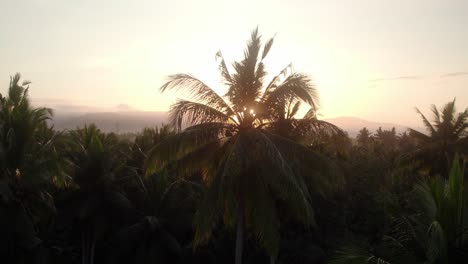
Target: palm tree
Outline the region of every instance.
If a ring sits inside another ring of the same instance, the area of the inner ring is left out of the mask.
[[[372,140],[372,133],[365,127],[361,129],[356,137],[357,141],[357,142],[361,147],[368,148]]]
[[[55,144],[60,135],[47,125],[46,120],[50,119],[52,114],[51,110],[46,108],[33,108],[28,97],[29,82],[20,82],[22,76],[18,73],[11,77],[7,96],[0,95],[0,209],[3,220],[10,224],[2,223],[0,232],[6,240],[7,244],[0,247],[7,250],[8,255],[15,251],[13,247],[18,247],[27,250],[32,250],[42,242],[35,231],[40,229],[42,223],[56,211],[49,191],[53,183],[66,183],[66,176],[62,168],[63,161],[56,149]],[[0,258],[5,259],[3,253]],[[13,259],[17,260],[13,255]]]
[[[300,73],[292,72],[290,65],[266,83],[267,74],[263,61],[272,47],[273,39],[268,40],[262,48],[261,37],[257,28],[252,33],[242,60],[232,63],[233,72],[228,67],[220,51],[216,54],[222,79],[227,89],[226,93],[221,95],[200,80],[188,74],[178,74],[169,76],[169,81],[160,88],[162,92],[169,90],[184,90],[191,100],[180,99],[170,108],[170,124],[180,132],[157,145],[149,154],[147,174],[170,167],[177,168],[177,175],[181,177],[193,175],[196,171],[202,173],[203,181],[206,186],[205,197],[195,216],[194,223],[196,228],[194,242],[197,245],[208,239],[220,215],[227,226],[236,226],[236,245],[235,264],[241,263],[243,243],[246,228],[251,231],[274,260],[278,253],[279,241],[277,204],[285,204],[307,227],[313,223],[313,211],[309,203],[309,193],[304,183],[303,175],[317,174],[322,164],[317,164],[318,156],[307,148],[264,129],[272,121],[278,118],[277,106],[289,102],[302,102],[312,106],[316,105],[316,91],[309,77]]]
[[[415,159],[420,161],[423,168],[430,168],[432,174],[440,174],[447,176],[450,162],[458,152],[465,160],[468,154],[468,108],[457,114],[455,106],[455,100],[446,104],[441,112],[435,105],[430,106],[433,114],[433,124],[417,107],[416,110],[421,116],[425,127],[429,134],[427,135],[410,128],[410,135],[418,141],[418,148],[414,155]]]
[[[174,134],[174,132],[169,126],[165,125],[161,127],[144,128],[140,133],[136,135],[135,139],[131,147],[130,156],[128,157],[127,164],[130,167],[136,170],[136,174],[143,175],[144,161],[146,160],[148,152],[150,151],[153,146],[157,144],[162,140]]]
[[[394,127],[390,130],[383,130],[380,126],[376,131],[374,135],[374,138],[376,142],[385,146],[386,147],[394,148],[397,144],[398,138],[395,127]]]
[[[94,263],[96,246],[106,240],[106,234],[117,229],[134,223],[143,217],[117,186],[116,181],[117,176],[124,173],[126,157],[124,152],[127,146],[112,133],[103,133],[93,123],[68,132],[66,145],[63,153],[70,162],[70,174],[75,184],[74,188],[69,188],[57,203],[64,215],[69,219],[73,219],[72,224],[81,235],[81,255],[83,263]],[[114,219],[115,215],[119,215],[118,219]],[[112,221],[112,225],[108,223]]]
[[[3,177],[11,179],[15,177],[33,180],[36,175],[25,175],[24,171],[29,166],[33,165],[35,160],[42,157],[35,156],[41,154],[46,156],[46,148],[52,148],[51,144],[56,136],[48,133],[52,140],[51,142],[46,141],[42,142],[42,148],[37,149],[38,153],[29,153],[41,139],[36,136],[47,129],[46,120],[50,119],[52,115],[51,109],[45,108],[33,108],[30,103],[28,92],[30,82],[26,81],[19,85],[21,75],[18,73],[11,78],[7,97],[0,96],[1,118],[2,131],[1,129],[2,161]],[[52,163],[44,163],[43,161],[42,165],[49,165],[41,168],[43,172],[48,172],[47,176],[52,177],[57,172],[54,167],[48,167],[55,165]]]
[[[124,156],[120,149],[121,144],[115,134],[111,133],[106,134],[100,131],[95,124],[91,124],[68,132],[68,143],[65,153],[70,161],[73,165],[73,169],[71,174],[75,182],[82,188],[93,188],[97,186],[104,185],[113,180],[117,170],[123,166],[124,160]]]

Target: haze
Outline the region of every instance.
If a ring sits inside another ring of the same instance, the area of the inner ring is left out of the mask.
[[[20,71],[25,79],[32,80],[31,97],[36,104],[82,106],[88,109],[135,109],[147,111],[166,110],[177,97],[173,94],[160,94],[158,90],[168,74],[182,72],[194,74],[213,86],[217,86],[218,74],[214,56],[220,49],[228,61],[239,59],[251,30],[258,26],[266,39],[276,34],[275,43],[267,64],[270,73],[274,75],[291,61],[296,70],[312,75],[320,95],[320,112],[324,118],[351,116],[409,125],[420,125],[420,120],[412,108],[416,106],[427,113],[431,103],[440,106],[456,97],[459,110],[464,109],[468,104],[468,1],[374,1],[131,1],[103,0],[99,1],[21,0],[14,1],[0,0],[0,69],[1,93],[7,88],[10,75]]]

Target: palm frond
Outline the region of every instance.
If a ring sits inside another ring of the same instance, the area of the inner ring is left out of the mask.
[[[209,179],[211,175],[207,175],[207,167],[210,167],[212,161],[218,157],[214,156],[221,154],[216,150],[219,150],[225,142],[226,140],[224,137],[219,139],[208,143],[194,150],[180,158],[176,160],[169,162],[168,166],[168,170],[174,175],[181,178],[193,176],[195,173],[199,172],[204,174],[204,178]]]
[[[224,113],[214,108],[207,105],[201,103],[184,100],[179,100],[172,105],[169,111],[169,124],[173,127],[180,131],[184,126],[192,126],[198,124],[204,123],[219,122],[224,122],[228,121],[231,117]],[[230,119],[234,122],[236,120]]]
[[[313,151],[309,148],[290,140],[267,132],[266,134],[279,150],[283,156],[294,171],[300,178],[298,180],[303,186],[307,186],[309,192],[313,192],[325,196],[344,185],[344,181],[343,174],[334,162]]]
[[[455,99],[451,102],[447,103],[442,111],[442,124],[446,125],[444,126],[451,125],[452,125],[452,122],[454,119],[456,111],[455,104]]]
[[[431,138],[427,135],[416,130],[410,128],[409,131],[410,136],[411,136],[423,142],[428,142],[430,139]]]
[[[188,93],[189,97],[198,102],[206,104],[221,111],[226,113],[228,115],[233,115],[233,111],[227,102],[210,87],[200,80],[188,74],[182,74],[169,75],[169,81],[160,87],[160,91],[163,92],[167,90],[173,89],[177,91],[182,90]]]
[[[296,115],[300,108],[301,104],[301,102],[299,101],[297,101],[292,108],[288,107],[288,111],[286,119],[290,119],[294,117]]]
[[[311,135],[325,134],[330,135],[338,135],[343,136],[345,135],[344,131],[335,125],[326,121],[317,119],[315,118],[310,118],[308,119],[299,119],[296,128],[306,134]]]
[[[212,231],[215,227],[220,216],[222,211],[221,200],[219,196],[220,192],[219,185],[220,177],[214,177],[215,181],[208,185],[204,193],[204,197],[199,206],[194,216],[194,226],[195,232],[193,241],[194,247],[201,245],[208,240],[211,236]]]
[[[459,227],[463,227],[463,211],[464,201],[463,197],[464,193],[463,189],[464,185],[464,164],[460,165],[459,158],[458,154],[454,158],[450,171],[448,183],[448,202],[451,208],[453,216],[451,216],[452,224],[451,226]]]
[[[292,98],[303,101],[313,107],[317,106],[318,97],[315,88],[312,83],[309,77],[303,74],[298,73],[294,73],[286,78],[278,87],[271,91],[269,93],[266,98],[266,105],[273,105],[283,100]]]
[[[232,78],[227,67],[227,65],[221,51],[218,51],[215,56],[215,58],[220,60],[219,65],[219,70],[223,79],[227,85],[231,85],[233,82]]]
[[[420,208],[426,219],[435,219],[438,212],[438,207],[433,195],[433,192],[428,184],[424,182],[418,184],[416,184],[414,188],[414,190],[416,194]],[[438,183],[436,186],[440,186]]]
[[[328,263],[331,264],[390,264],[392,263],[382,258],[375,255],[365,248],[361,246],[355,245],[348,245],[350,246],[345,246],[336,251],[335,252],[331,259]]]
[[[438,125],[440,125],[441,122],[440,113],[436,106],[433,103],[431,106],[431,111],[433,112],[434,118],[434,122]]]
[[[244,52],[244,63],[246,64],[247,68],[255,67],[257,63],[258,57],[260,51],[261,43],[261,36],[259,33],[258,27],[257,27],[252,31],[250,40],[248,41],[246,50]]]
[[[263,52],[262,53],[262,59],[261,57],[262,61],[268,54],[273,44],[274,38],[273,36],[272,38],[268,40],[264,46]]]
[[[465,111],[458,114],[458,115],[455,121],[454,119],[453,128],[453,133],[458,137],[463,136],[463,134],[468,128],[468,109],[465,109]]]
[[[445,233],[442,227],[439,222],[435,221],[429,226],[428,232],[428,236],[429,240],[428,247],[426,252],[426,256],[430,264],[431,263],[447,263],[447,243]]]
[[[264,100],[270,89],[275,88],[277,87],[281,79],[286,77],[288,74],[288,73],[292,71],[292,63],[290,63],[282,70],[281,70],[279,74],[272,78],[272,79],[265,89],[262,96],[262,100]]]
[[[313,107],[311,107],[306,113],[303,117],[302,119],[316,119],[317,117],[317,109]]]
[[[418,108],[415,108],[415,111],[420,115],[427,130],[429,130],[430,134],[433,135],[437,133],[435,129],[430,122]]]
[[[264,66],[261,60],[259,62],[259,56],[261,45],[261,37],[257,28],[252,32],[251,37],[247,44],[247,47],[244,52],[244,58],[242,61],[233,63],[234,72],[231,76],[233,81],[226,95],[234,106],[235,104],[236,111],[241,111],[245,107],[251,107],[252,105],[259,96],[261,92],[262,83],[266,73]]]
[[[10,102],[14,105],[19,105],[22,99],[27,93],[26,89],[22,86],[19,84],[20,78],[21,80],[21,75],[20,73],[16,73],[15,75],[10,77],[10,83],[8,93],[8,97]]]
[[[190,127],[180,133],[170,136],[155,146],[149,151],[147,160],[145,161],[146,175],[150,175],[155,172],[164,169],[170,162],[181,158],[191,152],[211,142],[218,141],[220,137],[224,136],[226,132],[232,130],[233,127],[224,123],[204,123]]]

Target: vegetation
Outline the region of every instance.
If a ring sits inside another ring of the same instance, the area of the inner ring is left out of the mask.
[[[442,112],[432,105],[434,117],[432,123],[417,109],[429,134],[413,130],[398,134],[395,129],[370,131],[364,127],[354,140],[338,127],[317,118],[318,94],[309,76],[295,72],[290,64],[277,75],[268,77],[264,60],[272,48],[273,38],[263,43],[258,30],[253,30],[242,59],[229,66],[219,51],[216,56],[223,85],[214,89],[189,74],[173,74],[160,89],[181,91],[189,99],[180,99],[171,107],[169,124],[160,128],[146,128],[134,137],[102,132],[94,123],[68,131],[56,131],[47,121],[53,118],[51,109],[32,107],[28,96],[29,82],[22,82],[19,73],[12,77],[6,95],[0,97],[0,258],[3,263],[269,263],[464,263],[468,257],[468,196],[467,191],[468,109],[458,114],[453,100],[444,106]]]
[[[419,161],[422,168],[428,168],[431,174],[442,174],[447,176],[448,168],[450,163],[458,153],[464,157],[468,156],[468,136],[467,132],[468,120],[468,109],[456,114],[455,100],[446,104],[441,112],[435,105],[430,106],[433,113],[433,124],[424,116],[420,110],[416,108],[416,110],[421,116],[424,125],[429,133],[429,135],[424,134],[413,129],[410,129],[410,134],[421,143],[420,146],[414,154],[415,158]]]

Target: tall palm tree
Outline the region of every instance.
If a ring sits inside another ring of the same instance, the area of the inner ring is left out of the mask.
[[[16,176],[28,177],[31,181],[35,179],[32,175],[24,175],[23,171],[29,166],[33,165],[35,160],[42,158],[34,154],[41,154],[45,156],[45,152],[35,153],[29,153],[41,139],[37,137],[38,133],[47,127],[45,121],[51,118],[52,114],[51,109],[45,108],[33,108],[28,97],[28,91],[30,82],[26,81],[20,84],[21,75],[18,73],[11,78],[7,97],[0,96],[0,106],[1,108],[0,117],[2,128],[0,132],[2,149],[3,154],[1,162],[2,162],[3,176],[13,178]],[[42,165],[49,165],[42,168],[43,171],[51,172],[46,175],[50,177],[54,176],[53,168],[51,163],[42,163]],[[50,142],[44,141],[41,148],[36,150],[40,151],[44,151],[46,147],[51,148]]]
[[[205,198],[198,209],[194,220],[196,229],[194,241],[196,245],[208,239],[220,215],[227,226],[236,226],[236,245],[235,264],[241,263],[243,243],[246,228],[251,231],[273,259],[278,253],[279,241],[277,204],[285,204],[307,227],[313,223],[313,211],[309,202],[309,194],[302,177],[303,173],[317,173],[317,156],[307,148],[289,140],[269,132],[263,128],[278,114],[274,109],[288,101],[299,101],[314,107],[317,98],[316,91],[308,76],[300,73],[292,72],[290,65],[267,83],[264,60],[273,45],[273,39],[269,39],[262,47],[260,32],[255,28],[245,50],[243,60],[234,62],[229,69],[220,51],[216,54],[222,79],[228,91],[221,95],[200,80],[188,74],[177,74],[169,76],[169,81],[160,88],[162,92],[169,90],[184,90],[191,100],[180,99],[170,108],[170,123],[181,132],[155,146],[149,156],[147,174],[170,167],[177,168],[177,176],[189,176],[196,172],[201,172],[206,186]],[[308,160],[306,168],[299,166]]]
[[[42,223],[54,213],[55,209],[53,201],[48,191],[53,183],[65,182],[66,176],[62,168],[62,159],[56,150],[55,142],[61,136],[46,124],[46,120],[50,119],[52,114],[51,110],[46,108],[36,108],[32,107],[28,96],[29,82],[20,82],[22,77],[19,73],[11,77],[7,96],[0,95],[0,210],[2,215],[0,248],[6,249],[8,255],[13,253],[15,247],[32,250],[41,243],[35,231],[40,229]],[[0,251],[0,258],[5,259],[5,255]],[[17,257],[13,256],[13,260],[18,261]]]
[[[414,155],[415,158],[420,161],[423,168],[430,168],[431,174],[441,174],[447,177],[449,168],[450,162],[458,152],[466,160],[468,156],[468,107],[462,112],[456,113],[455,99],[451,102],[447,103],[440,112],[435,105],[430,106],[433,114],[433,122],[431,123],[427,117],[416,107],[416,110],[420,115],[426,129],[429,133],[428,135],[410,128],[410,135],[418,141],[418,148]]]

